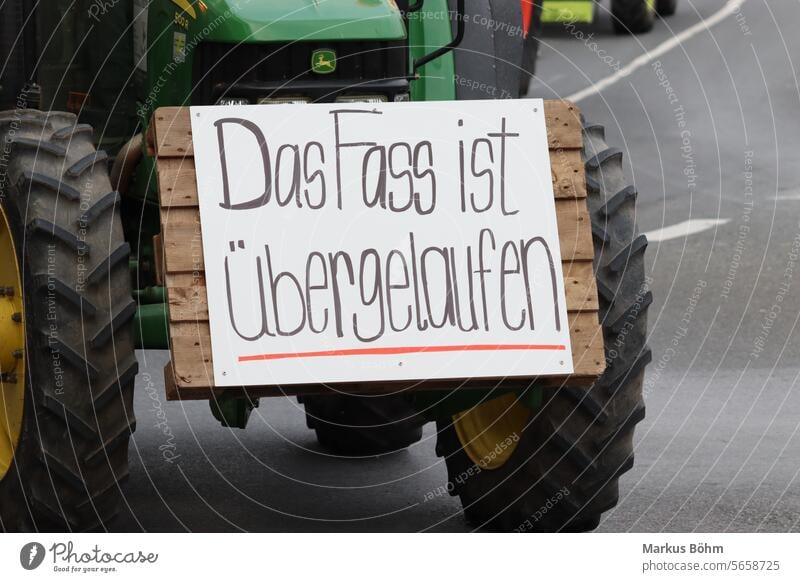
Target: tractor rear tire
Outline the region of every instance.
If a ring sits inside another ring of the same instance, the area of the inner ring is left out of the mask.
[[[378,395],[362,396],[334,394],[324,395],[302,396],[301,401],[305,406],[307,426],[315,431],[320,445],[333,453],[350,456],[386,454],[404,449],[421,439],[424,421],[403,395]]]
[[[568,385],[544,392],[541,407],[532,411],[506,463],[496,468],[482,468],[471,459],[458,436],[452,416],[438,419],[437,454],[445,458],[449,477],[448,489],[460,497],[467,519],[477,527],[503,531],[586,531],[598,526],[601,514],[618,503],[618,477],[633,466],[633,434],[635,425],[645,417],[642,389],[644,368],[652,356],[646,345],[646,313],[653,296],[647,289],[644,266],[645,237],[636,232],[636,191],[626,183],[622,168],[622,153],[606,145],[603,128],[597,125],[584,128],[584,158],[595,251],[594,267],[597,281],[607,365],[605,372],[590,388]]]
[[[534,5],[528,33],[525,37],[523,44],[523,59],[522,70],[520,76],[520,96],[527,96],[531,81],[535,75],[540,43],[540,39],[542,32],[541,12],[542,12],[541,4]]]
[[[133,318],[137,307],[132,299],[128,260],[129,248],[123,237],[117,193],[111,190],[105,153],[94,150],[90,126],[79,124],[73,114],[20,110],[0,113],[0,143],[10,151],[4,181],[0,183],[0,203],[8,221],[22,277],[25,337],[25,392],[21,431],[9,468],[0,481],[0,529],[20,531],[62,531],[103,530],[123,504],[122,482],[128,475],[128,441],[134,429],[133,391],[137,365],[134,350]]]
[[[616,33],[621,35],[628,34],[639,34],[648,32],[653,28],[655,19],[655,11],[653,0],[612,0],[611,5],[611,11],[613,26]]]
[[[523,57],[522,18],[521,3],[504,0],[470,0],[466,5],[466,12],[464,16],[465,34],[463,41],[454,51],[456,78],[456,100],[518,98],[521,84]],[[450,13],[454,14],[456,0],[449,0]]]
[[[677,4],[677,0],[656,0],[656,10],[657,14],[661,17],[672,16],[676,12]]]

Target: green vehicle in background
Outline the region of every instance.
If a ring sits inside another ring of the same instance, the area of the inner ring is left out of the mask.
[[[530,80],[535,74],[540,42],[544,25],[563,25],[588,24],[594,21],[599,0],[521,0],[524,23],[524,56],[520,90],[522,96],[527,95]],[[656,16],[661,17],[671,16],[675,13],[678,0],[609,0],[609,7],[612,24],[615,32],[622,35],[646,33],[652,29]]]
[[[615,32],[619,34],[636,34],[648,32],[652,29],[656,16],[666,17],[674,14],[677,4],[677,0],[609,0],[611,17]],[[542,23],[591,23],[594,19],[596,8],[595,3],[599,0],[542,0]]]
[[[144,139],[154,110],[162,106],[452,100],[518,97],[523,56],[522,16],[519,3],[503,0],[49,0],[4,0],[0,10],[0,530],[103,530],[124,505],[129,443],[135,427],[133,391],[138,370],[135,349],[167,349],[169,301],[158,271],[160,219],[154,158]],[[602,126],[586,125],[583,152],[596,257],[594,262],[607,356],[606,372],[591,387],[566,385],[554,389],[532,384],[522,391],[499,384],[469,391],[459,389],[365,397],[335,393],[303,396],[309,427],[315,430],[321,445],[337,453],[365,455],[399,450],[419,440],[424,422],[437,422],[437,452],[448,468],[450,491],[461,498],[467,518],[477,526],[503,530],[560,531],[591,530],[618,499],[618,478],[633,465],[633,428],[644,416],[641,379],[651,354],[646,346],[646,312],[652,297],[644,290],[644,240],[635,225],[636,191],[622,175],[622,152],[607,146]],[[210,396],[212,412],[224,426],[243,428],[255,403],[239,391]],[[538,519],[531,518],[541,507],[552,505],[554,496],[561,500]]]

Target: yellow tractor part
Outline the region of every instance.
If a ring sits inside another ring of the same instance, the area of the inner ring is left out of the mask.
[[[0,480],[5,476],[13,460],[14,454],[21,432],[25,393],[25,332],[21,272],[9,223],[4,210],[0,206]]]
[[[521,401],[518,394],[510,393],[485,402],[453,416],[454,427],[463,449],[469,457],[480,469],[493,470],[502,467],[512,456],[530,419],[531,409]]]

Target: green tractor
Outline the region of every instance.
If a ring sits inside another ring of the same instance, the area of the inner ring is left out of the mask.
[[[161,106],[354,101],[456,100],[516,97],[519,93],[523,37],[520,3],[509,0],[119,0],[7,0],[0,5],[0,376],[0,528],[7,531],[104,530],[124,502],[129,440],[135,428],[133,397],[138,368],[134,349],[167,349],[167,302],[158,275],[159,208],[153,158],[144,138],[153,112]],[[595,243],[595,265],[607,357],[607,371],[591,386],[545,387],[533,382],[523,390],[498,383],[478,390],[447,390],[365,397],[335,394],[303,396],[309,424],[322,446],[342,454],[376,454],[403,448],[419,440],[424,422],[437,422],[437,450],[449,472],[448,490],[461,498],[466,516],[475,526],[499,530],[572,531],[592,529],[618,499],[618,477],[633,465],[633,428],[643,417],[642,378],[650,353],[646,347],[646,311],[651,299],[645,285],[643,250],[647,242],[635,227],[635,190],[624,181],[621,151],[607,147],[602,126],[585,125],[583,153]],[[227,426],[244,426],[252,402],[246,398],[213,398],[211,411]]]

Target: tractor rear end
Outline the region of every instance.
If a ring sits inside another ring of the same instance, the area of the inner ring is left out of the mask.
[[[168,348],[170,314],[162,263],[162,215],[154,154],[146,139],[152,117],[159,107],[193,105],[385,102],[488,99],[519,96],[523,53],[523,17],[519,4],[494,0],[445,0],[361,2],[334,0],[300,11],[293,2],[250,3],[244,8],[224,0],[122,0],[114,4],[83,2],[64,23],[40,8],[15,43],[0,46],[10,65],[3,73],[2,164],[0,175],[0,308],[2,342],[0,420],[0,522],[4,529],[102,529],[123,506],[129,440],[134,430],[133,391],[138,367],[133,348]],[[642,376],[650,355],[645,345],[648,295],[642,258],[646,242],[635,227],[635,189],[624,181],[620,151],[608,147],[601,126],[585,126],[580,161],[585,164],[587,201],[594,239],[594,269],[606,356],[606,372],[590,386],[500,383],[480,389],[413,392],[371,397],[314,390],[299,396],[322,446],[341,454],[374,454],[404,448],[420,439],[423,423],[437,422],[437,453],[445,459],[452,493],[461,497],[467,517],[478,526],[508,531],[590,530],[618,499],[618,478],[632,465],[632,429],[643,417]],[[258,395],[223,391],[209,395],[213,414],[225,425],[244,428]],[[0,23],[27,10],[26,0],[4,2]]]

